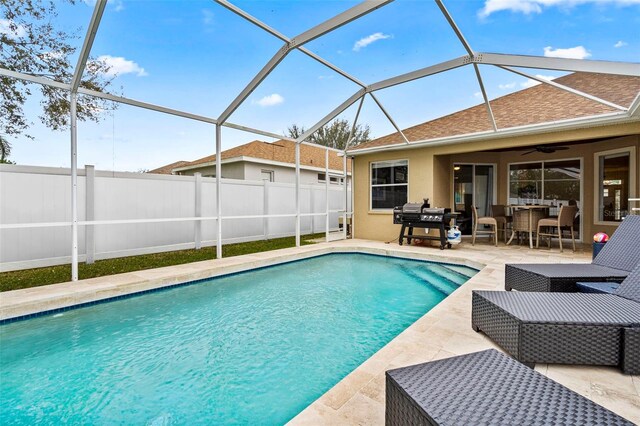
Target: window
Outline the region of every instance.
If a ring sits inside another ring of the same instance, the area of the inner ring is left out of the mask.
[[[597,178],[597,215],[598,221],[607,222],[620,222],[629,211],[629,199],[632,195],[635,176],[632,176],[633,158],[634,156],[630,150],[617,151],[619,152],[612,151],[607,153],[602,153],[596,154]]]
[[[575,231],[580,233],[582,218],[582,204],[581,200],[582,184],[582,178],[581,173],[582,167],[580,159],[566,159],[562,160],[553,160],[529,163],[515,164],[509,164],[509,204],[539,203],[551,206],[547,212],[552,216],[558,216],[561,205],[577,205],[578,211],[574,224]]]
[[[265,169],[261,170],[261,180],[267,182],[273,182],[274,180],[274,171],[270,170],[263,170]]]
[[[407,202],[408,188],[408,160],[389,161],[375,162],[371,163],[371,210],[382,210],[393,209],[393,207],[402,205]]]
[[[578,158],[569,160],[559,160],[520,164],[511,164],[509,172],[509,200],[510,204],[533,203],[541,202],[549,205],[569,204],[575,202],[579,205],[581,197],[581,162]]]
[[[542,195],[542,163],[528,163],[524,164],[514,164],[510,165],[509,176],[509,198],[510,204],[521,204],[524,200],[528,202],[539,199]]]
[[[344,179],[339,177],[334,177],[330,176],[330,184],[342,184],[344,183]],[[324,183],[326,182],[326,178],[325,173],[318,173],[318,182],[320,183]]]

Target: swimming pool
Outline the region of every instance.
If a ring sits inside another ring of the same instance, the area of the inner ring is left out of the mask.
[[[15,424],[52,423],[131,424],[184,424],[259,423],[280,424],[289,420],[477,272],[468,267],[362,254],[332,254],[207,280],[188,285],[21,321],[0,325],[0,422]]]

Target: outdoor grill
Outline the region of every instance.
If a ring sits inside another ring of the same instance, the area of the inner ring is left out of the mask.
[[[435,240],[440,242],[440,249],[451,248],[451,244],[447,242],[447,232],[449,228],[449,224],[452,218],[451,209],[447,208],[431,208],[426,198],[423,203],[407,203],[402,206],[395,207],[393,213],[393,223],[402,225],[398,241],[401,246],[406,237],[407,243],[411,244],[412,239],[429,240]],[[427,230],[432,229],[439,229],[439,236],[421,235],[413,235],[413,228],[422,228]]]

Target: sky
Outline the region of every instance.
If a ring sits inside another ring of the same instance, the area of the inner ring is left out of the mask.
[[[128,98],[217,118],[282,45],[281,41],[212,1],[144,0],[109,0],[90,55],[110,63],[113,80],[111,90]],[[443,0],[471,47],[476,51],[599,60],[640,62],[640,0]],[[398,0],[307,44],[307,48],[367,84],[458,57],[466,53],[433,0]],[[179,160],[192,160],[215,153],[214,126],[204,123],[123,105],[105,114],[99,123],[78,123],[78,165],[91,164],[102,170],[135,171],[151,169]],[[360,88],[356,85],[298,51],[292,51],[229,118],[230,122],[281,134],[293,123],[309,128]],[[464,67],[375,93],[401,129],[481,103],[482,99],[473,68]],[[359,3],[355,1],[279,0],[232,0],[233,3],[290,38]],[[25,107],[34,139],[10,138],[14,148],[10,159],[20,164],[60,167],[70,167],[69,132],[53,132],[39,123],[39,98],[34,94]],[[529,87],[533,81],[491,66],[480,66],[490,99]],[[54,23],[66,29],[75,28],[80,36],[73,44],[79,49],[94,6],[92,0],[71,5],[59,4],[60,14]],[[373,100],[367,98],[358,122],[369,125],[374,138],[395,131]],[[263,136],[222,128],[223,150],[257,139],[274,141]],[[552,78],[564,73],[545,70],[524,70],[531,74]],[[355,119],[356,105],[346,110],[339,118]],[[0,20],[0,31],[8,31],[7,23]]]

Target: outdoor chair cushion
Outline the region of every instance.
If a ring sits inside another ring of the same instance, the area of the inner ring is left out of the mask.
[[[577,282],[577,288],[578,292],[583,293],[597,293],[612,294],[616,290],[617,290],[620,284],[613,282]]]
[[[640,262],[629,274],[622,283],[619,284],[610,282],[578,282],[577,285],[578,292],[585,293],[601,293],[614,294],[640,303]]]

